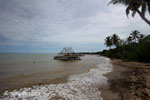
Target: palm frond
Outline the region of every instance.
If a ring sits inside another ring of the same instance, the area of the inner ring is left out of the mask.
[[[133,11],[132,13],[132,17],[134,17],[136,13],[136,11]]]
[[[114,5],[119,1],[115,0],[111,0],[107,5],[107,6],[111,4],[115,4]]]
[[[129,5],[126,9],[126,12],[127,18],[130,12],[130,7]]]
[[[150,20],[145,17],[146,12],[149,12],[150,15],[150,0],[110,0],[110,3],[109,1],[108,5],[111,4],[115,4],[113,5],[120,4],[121,4],[125,6],[126,8],[126,14],[128,18],[129,13],[132,12],[132,17],[134,17],[136,13],[136,12],[140,15],[141,19],[145,21],[149,26],[150,24]]]
[[[111,0],[108,4],[108,5],[111,4],[115,4],[113,5],[118,4],[122,4],[126,6],[129,4],[130,0]]]
[[[150,14],[150,2],[148,2],[147,4],[148,8],[147,6],[149,14]]]

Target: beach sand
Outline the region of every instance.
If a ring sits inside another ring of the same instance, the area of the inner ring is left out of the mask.
[[[150,100],[150,63],[146,63],[132,62],[128,62],[117,59],[111,59],[111,61],[113,65],[114,68],[112,69],[115,70],[105,75],[109,80],[108,79],[108,84],[100,87],[100,91],[102,91],[102,94],[101,94],[104,100]]]

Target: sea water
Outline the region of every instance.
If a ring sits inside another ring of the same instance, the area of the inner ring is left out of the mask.
[[[55,84],[43,85],[37,85],[27,88],[20,88],[19,90],[15,90],[8,92],[7,90],[4,92],[2,97],[1,100],[14,100],[19,99],[42,100],[54,100],[58,99],[63,100],[102,100],[101,93],[102,92],[98,89],[100,85],[105,84],[107,84],[107,78],[104,76],[103,75],[107,73],[112,71],[112,64],[111,64],[109,59],[107,58],[102,57],[98,56],[84,56],[81,61],[69,62],[65,62],[53,61],[59,65],[51,64],[52,62],[47,65],[52,66],[56,65],[54,66],[56,67],[52,68],[51,67],[48,69],[54,69],[48,71],[53,71],[55,68],[55,72],[58,74],[59,77],[59,71],[57,73],[57,70],[65,70],[70,71],[68,72],[64,71],[63,73],[69,74],[68,75],[68,81],[64,83]],[[32,61],[34,59],[32,57],[32,60],[31,59],[28,61]],[[35,69],[37,72],[37,74],[39,70]],[[51,57],[52,57],[52,55],[47,58],[47,59]],[[42,71],[43,72],[45,72],[44,68]],[[67,70],[69,67],[70,69],[71,70]],[[32,71],[31,72],[29,71],[28,73],[31,73]],[[44,66],[44,62],[42,65]],[[40,61],[41,60],[37,61],[40,62]],[[57,76],[57,75],[55,76],[56,78]],[[68,66],[67,68],[65,67]]]

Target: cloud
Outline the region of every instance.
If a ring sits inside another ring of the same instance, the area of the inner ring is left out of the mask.
[[[104,38],[109,35],[115,33],[119,34],[119,36],[123,38],[127,36],[132,31],[136,29],[145,34],[149,34],[150,30],[149,26],[143,21],[142,21],[138,15],[132,18],[127,19],[125,12],[125,8],[122,6],[107,6],[108,1],[106,0],[48,0],[28,0],[30,1],[24,0],[0,0],[0,45],[6,47],[2,49],[5,50],[8,46],[12,47],[19,46],[24,48],[24,46],[40,48],[46,47],[57,48],[67,45],[71,45],[82,50],[83,44],[87,47],[89,47],[84,49],[91,51],[91,48],[94,48],[95,50],[99,50],[104,48]],[[98,48],[98,44],[100,45]],[[46,51],[48,50],[43,50]]]

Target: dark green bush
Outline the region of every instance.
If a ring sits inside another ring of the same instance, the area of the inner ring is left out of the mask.
[[[103,50],[100,54],[104,56],[106,56],[112,58],[119,58],[130,61],[139,61],[146,62],[150,62],[150,35],[147,36],[139,42],[137,43],[132,43],[120,46],[113,49],[105,50]]]

